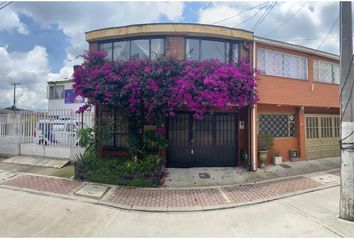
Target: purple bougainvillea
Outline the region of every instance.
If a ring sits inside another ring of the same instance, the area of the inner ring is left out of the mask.
[[[216,108],[226,111],[233,107],[242,108],[246,106],[256,104],[258,98],[256,93],[254,72],[248,64],[242,63],[236,66],[213,60],[200,61],[178,60],[174,58],[158,57],[154,60],[146,59],[135,59],[127,61],[120,61],[112,62],[107,59],[105,52],[95,51],[89,51],[84,56],[85,61],[74,71],[74,88],[77,93],[88,98],[93,105],[115,105],[125,113],[138,116],[143,116],[148,120],[174,115],[174,111],[181,108],[194,112],[194,118],[201,119],[205,113]],[[79,111],[84,111],[88,107],[84,106]]]

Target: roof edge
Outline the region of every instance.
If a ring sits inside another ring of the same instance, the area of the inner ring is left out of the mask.
[[[306,47],[300,45],[289,43],[271,39],[255,36],[254,37],[254,41],[256,42],[263,43],[279,47],[288,48],[288,49],[295,50],[308,53],[319,56],[332,59],[335,60],[340,60],[339,55],[334,54],[327,52]]]
[[[237,28],[228,27],[220,25],[205,24],[197,23],[176,23],[170,22],[172,23],[167,22],[165,23],[150,23],[138,24],[134,24],[119,26],[113,27],[101,28],[85,32],[85,34],[94,32],[102,30],[107,30],[123,28],[132,27],[137,27],[151,25],[186,25],[203,26],[214,27],[228,29],[228,30],[232,30],[241,31],[253,34],[253,32],[251,31],[246,30]]]

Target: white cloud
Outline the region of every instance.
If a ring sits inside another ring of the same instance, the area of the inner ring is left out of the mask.
[[[183,14],[183,8],[184,4],[181,2],[34,2],[17,2],[15,6],[18,11],[31,17],[44,27],[50,27],[55,25],[64,32],[67,36],[71,37],[71,45],[67,50],[68,55],[76,56],[88,48],[85,38],[85,32],[96,29],[110,27],[151,22],[157,22],[160,17],[164,15],[168,19],[174,21],[178,20]]]
[[[18,16],[14,11],[10,10],[6,11],[2,11],[0,15],[0,32],[3,31],[12,31],[14,30],[21,34],[26,35],[29,33],[27,27],[22,23],[21,22]]]
[[[24,108],[46,108],[47,104],[46,95],[46,87],[47,77],[50,72],[50,69],[48,65],[48,56],[45,48],[41,46],[35,46],[33,49],[27,52],[15,52],[9,53],[6,47],[0,47],[0,76],[2,76],[0,83],[0,92],[1,100],[0,105],[3,107],[8,107],[12,105],[13,93],[11,83],[20,83],[21,85],[17,87],[18,91],[15,95],[19,95],[17,99],[17,107]]]
[[[172,21],[177,21],[182,17],[184,3],[180,2],[16,2],[0,15],[0,31],[4,30],[8,31],[15,30],[22,34],[28,34],[27,28],[19,19],[19,14],[23,14],[30,17],[42,27],[48,29],[53,28],[57,28],[63,31],[70,39],[70,45],[66,50],[67,56],[63,63],[63,68],[57,73],[52,73],[49,67],[47,53],[45,48],[38,46],[34,47],[31,51],[23,53],[14,52],[9,54],[7,47],[0,45],[0,76],[4,76],[0,82],[0,93],[2,97],[0,104],[3,107],[12,105],[12,100],[13,96],[10,83],[15,82],[21,82],[18,92],[21,96],[18,99],[17,106],[25,108],[46,108],[47,104],[46,93],[47,81],[53,81],[71,78],[73,71],[73,65],[81,63],[81,59],[75,58],[89,48],[85,38],[85,32],[100,28],[110,27],[151,22],[157,22],[159,18],[163,16]]]
[[[265,37],[282,41],[289,42],[314,48],[317,48],[326,36],[329,30],[339,13],[339,6],[338,2],[309,2],[289,21],[282,27],[272,33],[272,31],[298,11],[305,2],[291,1],[285,1],[283,2],[278,2],[276,6],[272,9],[261,25],[255,31],[255,36]],[[218,23],[218,25],[222,25],[230,27],[234,27],[244,21],[244,23],[237,27],[246,30],[250,30],[265,12],[266,8],[262,9],[263,5],[248,12],[244,11],[262,3],[261,2],[243,3],[234,3],[218,2],[210,6],[199,11],[199,23],[212,23],[243,12],[243,14],[225,21]],[[334,53],[338,53],[339,49],[339,44],[338,39],[332,37],[326,40],[320,49]],[[335,28],[331,35],[338,35],[338,22]],[[251,19],[248,21],[244,20]]]

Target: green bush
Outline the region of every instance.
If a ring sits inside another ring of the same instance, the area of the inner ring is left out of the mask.
[[[82,146],[87,147],[83,154],[78,154],[74,165],[75,167],[75,179],[103,183],[136,186],[147,187],[158,186],[162,175],[162,159],[157,154],[158,150],[151,154],[151,148],[157,148],[165,144],[162,139],[156,137],[149,133],[144,140],[144,146],[148,146],[141,149],[142,154],[140,154],[138,158],[128,159],[113,157],[101,157],[100,151],[97,151],[100,145],[100,136],[105,136],[104,132],[97,133],[94,129],[89,128],[87,129],[81,129],[78,134]]]

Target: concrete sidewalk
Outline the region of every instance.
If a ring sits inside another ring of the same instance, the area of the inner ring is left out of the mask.
[[[169,173],[166,178],[164,186],[169,187],[186,187],[209,186],[232,185],[246,183],[253,183],[261,181],[305,174],[322,171],[327,171],[340,168],[340,157],[334,157],[332,158],[328,158],[295,162],[287,161],[280,165],[270,165],[263,169],[260,168],[255,172],[246,171],[244,168],[240,167],[207,168],[168,168]]]
[[[55,177],[43,176],[28,174],[9,173],[4,171],[0,172],[0,187],[12,189],[21,190],[53,196],[57,196],[77,200],[91,202],[98,204],[111,206],[129,210],[169,212],[176,212],[199,211],[230,208],[264,202],[295,195],[302,193],[331,187],[339,185],[339,170],[330,170],[332,171],[318,172],[300,176],[296,176],[247,184],[232,185],[228,186],[184,188],[133,188],[90,183]]]

